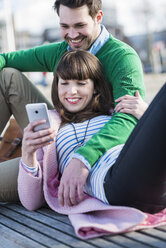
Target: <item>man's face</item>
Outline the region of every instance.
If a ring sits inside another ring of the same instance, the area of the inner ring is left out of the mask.
[[[89,11],[87,5],[85,5],[81,7],[72,9],[63,5],[60,5],[59,13],[60,23],[61,35],[71,48],[71,49],[75,50],[79,49],[88,50],[89,48],[97,38],[100,34],[101,30],[100,24],[102,20],[102,11],[98,11],[100,12],[93,18],[89,15]]]

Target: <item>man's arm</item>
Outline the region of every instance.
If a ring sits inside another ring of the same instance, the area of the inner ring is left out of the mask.
[[[5,64],[5,61],[4,57],[0,55],[0,70],[2,70],[5,66],[6,62]]]
[[[66,47],[64,42],[60,43],[54,43],[40,46],[25,50],[22,50],[9,53],[4,53],[0,54],[0,70],[1,70],[5,67],[11,67],[19,70],[23,72],[28,72],[41,71],[41,72],[45,71],[49,72],[53,72],[55,65],[59,59],[59,58],[61,54],[59,53],[66,51]]]
[[[134,95],[136,90],[139,90],[140,94],[144,98],[145,94],[145,90],[144,86],[142,66],[139,58],[137,54],[130,48],[127,50],[122,49],[121,53],[117,52],[117,56],[114,55],[113,58],[109,59],[109,54],[105,59],[104,57],[101,59],[107,78],[112,85],[113,91],[114,100],[126,94],[129,95]],[[120,144],[124,144],[127,140],[137,122],[136,118],[131,115],[127,114],[119,113],[115,113],[110,121],[95,135],[87,142],[85,146],[77,150],[76,153],[82,155],[92,167],[103,154],[111,148],[115,146]]]

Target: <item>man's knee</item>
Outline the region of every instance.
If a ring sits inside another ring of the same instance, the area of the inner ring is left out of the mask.
[[[17,79],[21,77],[22,77],[22,73],[18,70],[13,68],[5,68],[1,71],[0,72],[0,81],[1,85],[5,84],[6,86],[12,82],[10,81],[16,78]]]
[[[4,68],[0,73],[0,83],[1,91],[6,92],[6,93],[10,91],[11,90],[15,92],[19,91],[19,88],[23,86],[20,85],[24,85],[24,77],[23,73],[16,69],[12,68]]]
[[[2,74],[9,74],[9,75],[17,73],[16,74],[18,73],[20,74],[22,73],[18,70],[14,68],[6,67],[7,68],[3,68],[0,72]]]

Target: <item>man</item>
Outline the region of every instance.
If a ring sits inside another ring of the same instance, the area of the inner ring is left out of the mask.
[[[134,95],[137,89],[144,98],[144,89],[142,68],[141,63],[136,53],[132,48],[118,40],[108,33],[104,26],[101,24],[103,15],[101,3],[101,0],[77,0],[73,1],[69,0],[55,0],[55,8],[59,16],[61,33],[64,40],[63,42],[50,44],[30,49],[26,51],[19,51],[0,55],[0,69],[5,68],[0,74],[0,111],[1,117],[3,112],[3,119],[0,128],[1,132],[12,113],[22,129],[27,125],[27,119],[25,111],[25,104],[32,102],[46,102],[51,109],[53,107],[22,74],[12,69],[7,69],[7,67],[12,67],[22,71],[54,71],[59,60],[66,51],[72,49],[76,50],[81,49],[87,50],[96,55],[101,62],[103,66],[105,74],[113,90],[113,94],[114,100],[124,95]],[[60,204],[73,205],[77,204],[76,197],[77,194],[79,200],[83,200],[83,188],[90,169],[99,158],[104,153],[109,149],[119,144],[125,143],[136,123],[136,119],[130,115],[118,113],[115,113],[113,117],[97,135],[93,136],[91,140],[83,147],[78,150],[75,154],[69,165],[66,169],[62,177],[58,195]],[[73,175],[73,166],[75,172]]]

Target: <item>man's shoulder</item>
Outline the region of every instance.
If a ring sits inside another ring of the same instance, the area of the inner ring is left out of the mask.
[[[98,52],[96,55],[102,64],[106,65],[105,66],[109,64],[109,65],[112,64],[112,65],[117,63],[117,61],[121,61],[121,60],[125,61],[128,56],[135,58],[136,60],[140,58],[139,57],[135,50],[130,46],[124,42],[115,38],[112,36],[110,36],[110,37],[106,43],[104,45]]]
[[[130,51],[135,53],[135,50],[128,44],[116,38],[111,35],[110,36],[110,37],[103,47],[100,50],[101,52],[104,51],[106,52],[119,51],[127,52]]]

